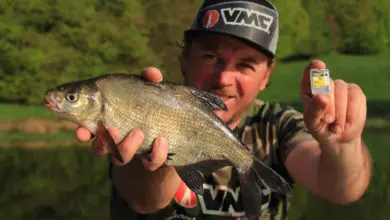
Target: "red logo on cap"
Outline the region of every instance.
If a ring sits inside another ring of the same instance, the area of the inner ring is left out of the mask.
[[[195,193],[189,189],[189,188],[182,180],[180,184],[180,185],[177,191],[176,190],[175,198],[176,202],[180,205],[187,208],[192,208],[197,206],[197,198]]]
[[[210,28],[214,26],[218,21],[220,16],[218,11],[216,10],[208,10],[204,15],[202,22],[203,27],[208,28]]]

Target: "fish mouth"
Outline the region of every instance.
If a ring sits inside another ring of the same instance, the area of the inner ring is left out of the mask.
[[[44,106],[49,109],[55,111],[59,111],[59,109],[58,105],[53,99],[51,96],[47,96],[46,95],[45,100]]]

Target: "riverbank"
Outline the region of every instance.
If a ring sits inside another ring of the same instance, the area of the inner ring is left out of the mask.
[[[30,118],[26,119],[22,119],[11,121],[0,121],[0,132],[19,132],[27,134],[52,134],[60,132],[73,131],[77,128],[76,124],[70,121],[66,120],[52,120],[37,118]]]

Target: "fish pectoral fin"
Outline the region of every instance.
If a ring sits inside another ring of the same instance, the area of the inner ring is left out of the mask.
[[[228,110],[227,107],[223,101],[217,96],[209,92],[205,91],[190,87],[186,87],[186,88],[190,93],[196,97],[212,110],[222,110],[226,111]]]
[[[168,153],[166,161],[167,160],[173,160],[173,158],[172,157],[177,154],[173,153]]]
[[[117,145],[110,134],[109,133],[105,126],[104,126],[102,121],[99,120],[97,124],[98,128],[96,137],[93,143],[93,145],[98,144],[104,144],[108,146],[109,150],[114,157],[119,161],[122,163],[124,162],[122,157],[118,149]]]
[[[191,190],[197,194],[203,195],[203,187],[204,177],[202,173],[199,170],[192,166],[185,166],[183,167],[176,167],[176,169],[180,177],[183,181]]]
[[[253,165],[252,170],[256,175],[257,179],[257,182],[261,181],[260,182],[271,191],[279,193],[286,195],[290,195],[294,192],[293,191],[289,183],[275,171],[270,167],[265,164],[260,160],[254,157],[254,161]]]
[[[197,194],[203,195],[203,184],[205,181],[205,175],[210,174],[216,170],[217,170],[223,167],[231,165],[230,161],[224,160],[209,160],[205,161],[202,161],[195,164],[185,166],[181,167],[176,167],[176,169],[178,173],[181,178],[191,190]]]
[[[147,150],[142,154],[150,163],[152,160],[151,155],[150,155],[152,152],[152,148],[151,148]]]

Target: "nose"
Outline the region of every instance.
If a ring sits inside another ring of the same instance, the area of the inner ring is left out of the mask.
[[[233,69],[227,66],[222,69],[220,69],[219,73],[218,80],[219,85],[224,87],[232,85],[234,83],[237,72]]]

